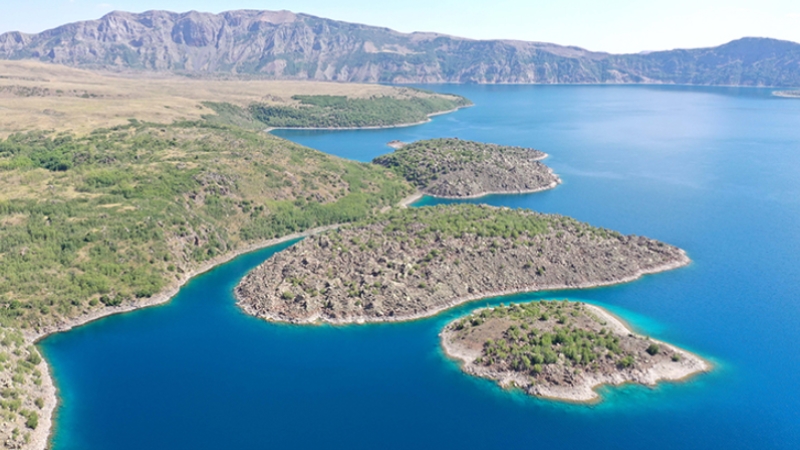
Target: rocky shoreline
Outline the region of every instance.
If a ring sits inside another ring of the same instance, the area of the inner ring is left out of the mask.
[[[528,148],[496,145],[452,138],[427,140],[406,144],[395,140],[388,144],[396,152],[373,159],[373,163],[393,169],[415,186],[424,194],[442,198],[476,198],[491,194],[531,193],[554,188],[562,181],[549,167],[540,162],[549,155],[538,150]]]
[[[446,199],[472,199],[485,197],[491,195],[518,195],[535,193],[553,189],[563,182],[560,178],[553,174],[557,179],[547,185],[532,189],[516,190],[490,191],[484,191],[469,195],[463,196],[447,196],[430,194],[431,197]],[[548,169],[552,173],[552,169]]]
[[[245,277],[235,290],[238,305],[248,313],[272,321],[294,323],[330,323],[335,324],[406,321],[431,316],[459,304],[487,297],[532,291],[588,288],[628,282],[647,274],[673,269],[691,262],[682,250],[647,238],[621,235],[586,225],[569,218],[474,205],[405,209],[382,221],[353,225],[303,241],[265,262]],[[484,236],[458,231],[453,234],[422,232],[424,223],[458,221],[460,216],[469,223],[468,227],[500,221],[526,220],[540,231],[524,231],[515,238],[505,238],[479,230]],[[397,231],[397,222],[405,223],[411,232]]]
[[[653,386],[662,381],[680,381],[712,369],[710,363],[698,356],[670,344],[633,333],[621,320],[599,307],[583,303],[563,302],[566,320],[575,320],[577,325],[571,324],[569,329],[573,334],[577,328],[586,333],[577,335],[588,343],[586,336],[606,342],[617,352],[602,347],[599,352],[605,355],[590,363],[578,364],[564,356],[564,343],[554,346],[555,359],[546,364],[530,364],[527,358],[515,367],[502,360],[510,357],[494,353],[487,357],[493,344],[509,338],[509,330],[516,336],[537,328],[547,330],[550,319],[536,316],[520,320],[524,314],[515,314],[513,318],[505,317],[493,318],[491,312],[498,308],[487,308],[474,311],[468,316],[449,323],[440,334],[442,349],[447,356],[459,362],[463,371],[472,375],[493,380],[505,388],[516,387],[536,397],[580,403],[597,402],[600,398],[595,389],[604,385],[617,386],[630,383]],[[532,302],[520,308],[509,306],[506,310],[521,311],[546,302]],[[584,356],[590,351],[584,346]],[[530,348],[530,344],[524,344],[523,348]],[[581,324],[581,312],[585,318]],[[585,320],[588,316],[594,320]]]

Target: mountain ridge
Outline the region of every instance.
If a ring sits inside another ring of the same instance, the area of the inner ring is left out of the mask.
[[[768,38],[743,38],[715,47],[658,51],[632,54],[613,54],[542,42],[511,40],[475,40],[431,32],[402,33],[391,29],[339,21],[288,11],[235,10],[216,14],[193,11],[182,13],[152,10],[141,13],[115,11],[95,20],[70,23],[34,35],[14,31],[0,35],[0,59],[32,59],[71,66],[94,69],[174,72],[195,75],[253,75],[267,78],[382,83],[613,84],[636,83],[800,87],[800,44]]]

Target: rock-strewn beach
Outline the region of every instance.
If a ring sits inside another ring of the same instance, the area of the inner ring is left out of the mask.
[[[388,144],[397,150],[393,153],[376,158],[373,162],[396,170],[425,194],[447,198],[473,198],[495,193],[528,193],[554,188],[562,181],[549,167],[540,162],[548,155],[535,149],[487,144],[453,138],[420,141],[410,144],[395,142]]]
[[[328,322],[333,323],[353,323],[409,320],[433,315],[443,310],[471,300],[518,292],[591,287],[631,281],[643,275],[688,265],[689,259],[681,249],[645,237],[627,236],[601,228],[596,228],[564,216],[473,205],[453,205],[399,210],[307,239],[268,260],[245,277],[235,290],[239,305],[250,314],[274,321],[298,323]]]
[[[599,307],[577,302],[555,301],[540,301],[478,310],[447,325],[441,333],[441,343],[446,354],[460,361],[462,370],[473,375],[494,380],[504,387],[517,387],[532,395],[548,398],[578,402],[596,401],[600,398],[594,389],[601,385],[620,385],[626,383],[635,383],[651,386],[662,380],[680,380],[701,372],[710,370],[710,365],[700,357],[666,343],[635,334],[615,317]]]

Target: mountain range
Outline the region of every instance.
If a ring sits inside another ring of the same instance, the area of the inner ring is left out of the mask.
[[[338,21],[285,11],[240,10],[220,13],[150,11],[142,13],[112,12],[99,19],[68,24],[36,34],[11,32],[0,35],[0,59],[32,59],[77,67],[96,69],[175,72],[193,75],[248,75],[271,78],[380,83],[635,83],[793,87],[800,86],[800,43],[763,38],[742,38],[717,47],[632,54],[612,54],[547,43],[504,40],[474,40],[433,33],[401,33],[390,29]]]

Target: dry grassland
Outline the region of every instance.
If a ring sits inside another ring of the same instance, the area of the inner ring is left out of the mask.
[[[68,131],[83,135],[94,129],[127,123],[130,118],[159,123],[171,123],[177,120],[195,120],[214,111],[201,105],[202,101],[227,102],[241,106],[256,102],[279,104],[293,104],[292,95],[340,95],[357,98],[376,96],[408,97],[427,95],[406,89],[376,85],[299,81],[196,79],[167,74],[129,73],[123,74],[95,72],[31,61],[0,61],[0,139],[19,131],[42,130]]]

